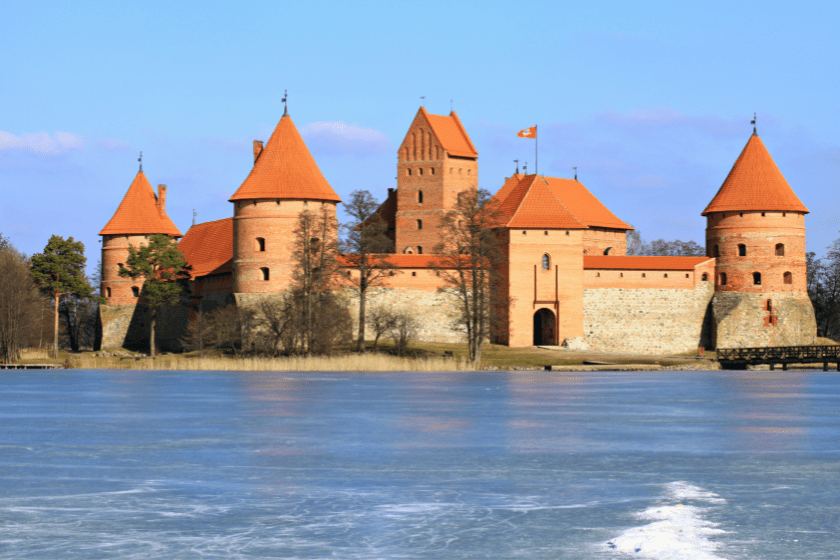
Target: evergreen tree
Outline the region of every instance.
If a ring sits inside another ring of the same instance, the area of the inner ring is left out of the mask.
[[[189,267],[182,253],[178,250],[176,240],[164,234],[156,234],[151,236],[149,243],[138,249],[129,245],[129,256],[124,266],[120,267],[118,275],[122,277],[140,278],[144,280],[141,295],[144,303],[151,311],[150,329],[150,356],[155,357],[155,327],[160,308],[178,302],[183,291],[183,282],[190,278]]]
[[[86,260],[84,253],[84,246],[82,242],[75,242],[71,236],[66,240],[59,236],[53,235],[42,253],[31,256],[31,277],[44,293],[54,301],[54,358],[58,358],[59,312],[60,297],[72,294],[80,298],[93,298],[93,289],[88,281],[84,271]]]

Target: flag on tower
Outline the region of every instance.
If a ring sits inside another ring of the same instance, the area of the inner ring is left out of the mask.
[[[518,132],[517,136],[525,138],[536,138],[537,130],[537,126],[532,126],[534,127],[529,127]]]

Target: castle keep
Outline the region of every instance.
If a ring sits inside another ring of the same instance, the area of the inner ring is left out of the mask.
[[[757,134],[753,134],[706,210],[706,257],[651,257],[626,255],[626,233],[633,228],[612,213],[579,180],[517,174],[504,180],[493,197],[503,219],[497,230],[507,260],[503,274],[507,306],[502,327],[493,341],[514,346],[562,344],[601,351],[671,354],[705,348],[813,344],[817,330],[806,287],[804,206],[788,184]],[[292,232],[301,210],[325,211],[334,218],[340,199],[320,171],[288,113],[284,114],[267,143],[254,141],[254,167],[230,199],[233,217],[192,226],[178,245],[192,267],[191,311],[235,302],[241,309],[287,289],[290,279]],[[433,249],[442,242],[440,220],[455,207],[458,194],[478,186],[478,153],[456,113],[431,115],[421,106],[398,150],[397,183],[378,211],[395,241],[394,273],[369,294],[369,305],[387,305],[409,309],[422,320],[420,339],[451,342],[464,340],[455,323],[456,303],[437,290],[443,285],[432,269],[437,262]],[[113,218],[100,233],[103,237],[103,347],[137,344],[145,335],[139,282],[117,277],[117,270],[128,254],[128,244],[142,245],[152,233],[182,237],[165,212],[166,187],[161,185],[157,197],[140,169]],[[169,344],[173,345],[186,325],[186,313],[169,310]]]

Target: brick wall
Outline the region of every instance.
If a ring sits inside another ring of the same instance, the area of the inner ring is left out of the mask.
[[[133,295],[132,287],[142,290],[143,279],[122,278],[118,276],[119,264],[125,265],[129,255],[129,244],[137,248],[148,244],[149,235],[102,235],[102,263],[103,277],[100,291],[108,304],[117,305],[136,304],[139,298]]]
[[[618,256],[626,256],[626,230],[621,230],[609,228],[601,228],[592,226],[583,232],[583,247],[585,255],[603,255],[609,247],[609,255]]]

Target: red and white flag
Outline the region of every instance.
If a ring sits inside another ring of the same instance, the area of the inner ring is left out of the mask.
[[[537,130],[537,126],[532,126],[534,127],[529,127],[518,132],[517,136],[525,138],[536,138]]]

